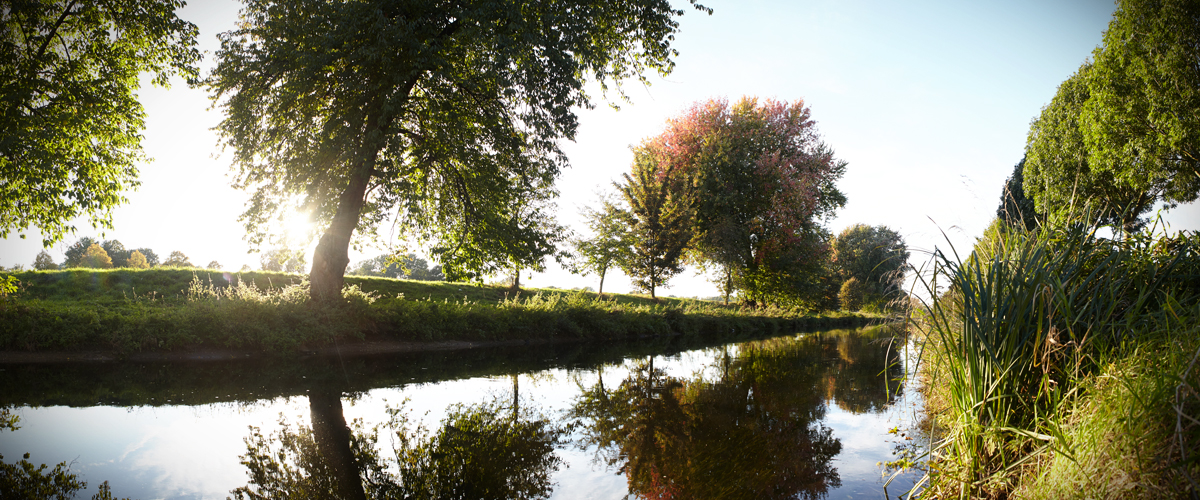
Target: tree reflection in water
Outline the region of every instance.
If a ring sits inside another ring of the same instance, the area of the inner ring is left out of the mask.
[[[857,414],[881,412],[897,398],[905,375],[900,362],[897,341],[884,330],[881,335],[861,334],[856,332],[827,337],[823,342],[827,351],[836,350],[827,354],[827,358],[832,359],[828,369],[826,398],[834,401],[842,410]]]
[[[581,446],[596,445],[603,460],[626,476],[630,493],[645,498],[819,498],[840,485],[839,475],[830,462],[841,450],[841,444],[820,421],[826,413],[826,395],[834,397],[840,406],[852,412],[879,411],[896,397],[894,385],[889,392],[886,379],[899,369],[888,343],[851,333],[821,338],[778,339],[742,344],[734,357],[727,348],[708,372],[717,373],[713,381],[700,376],[691,379],[672,377],[654,367],[653,357],[642,362],[615,388],[605,385],[602,374],[594,386],[583,388],[570,413],[585,430]]]
[[[455,405],[434,431],[410,421],[405,407],[389,409],[389,422],[367,429],[361,421],[345,422],[340,391],[309,390],[311,427],[295,426],[281,420],[282,429],[266,436],[253,426],[242,461],[250,472],[250,484],[232,491],[236,499],[295,498],[392,499],[543,498],[551,493],[550,477],[563,463],[555,452],[577,425],[581,430],[579,447],[595,445],[608,464],[625,476],[631,495],[643,498],[819,498],[842,483],[832,461],[843,445],[822,422],[830,404],[852,413],[880,412],[895,400],[903,373],[889,333],[846,332],[750,342],[723,349],[702,373],[689,378],[668,376],[650,357],[636,364],[624,380],[606,384],[602,371],[595,385],[584,388],[567,413],[569,423],[555,423],[521,404],[519,376],[512,375],[512,393],[472,406]],[[379,437],[390,434],[393,452],[386,458],[378,451]]]
[[[561,460],[554,452],[568,430],[533,412],[497,399],[472,406],[454,405],[435,433],[410,422],[404,407],[389,409],[389,423],[366,429],[360,420],[347,426],[341,411],[340,395],[309,393],[313,428],[293,427],[281,418],[281,430],[266,436],[252,426],[242,462],[250,472],[250,483],[231,492],[238,499],[312,498],[431,499],[476,499],[545,498],[551,491],[550,475],[560,467]],[[395,459],[383,459],[376,447],[381,429],[395,434]]]

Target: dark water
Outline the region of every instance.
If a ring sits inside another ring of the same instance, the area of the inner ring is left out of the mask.
[[[344,359],[322,358],[192,364],[0,365],[0,404],[20,416],[18,431],[0,431],[0,453],[10,463],[28,451],[34,464],[67,462],[92,493],[106,479],[115,496],[137,498],[224,498],[254,491],[275,499],[305,493],[353,493],[344,486],[362,477],[368,498],[869,498],[884,498],[885,462],[896,459],[895,450],[914,442],[889,430],[911,426],[919,400],[905,386],[907,359],[903,341],[886,328],[808,333],[763,339],[664,339],[634,343],[574,344]],[[886,489],[893,497],[912,486],[916,473],[898,476]]]

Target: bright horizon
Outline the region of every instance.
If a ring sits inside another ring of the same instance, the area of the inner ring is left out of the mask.
[[[827,226],[834,234],[853,224],[885,225],[900,232],[914,250],[913,261],[925,260],[920,251],[948,245],[941,232],[962,252],[993,218],[1004,180],[1022,156],[1029,123],[1100,42],[1115,5],[1103,1],[1007,2],[986,5],[931,1],[898,4],[880,1],[817,1],[800,3],[713,0],[702,2],[716,11],[709,17],[682,2],[675,72],[665,78],[650,74],[651,87],[625,82],[631,102],[614,112],[598,94],[593,110],[580,110],[577,140],[561,144],[572,165],[558,180],[560,222],[583,234],[578,208],[594,203],[596,189],[605,188],[627,171],[632,157],[629,146],[660,132],[665,121],[693,103],[713,97],[737,98],[747,95],[791,101],[804,99],[824,139],[849,166],[839,185],[850,201]],[[121,241],[127,248],[150,247],[162,258],[180,249],[198,266],[216,259],[228,270],[259,266],[258,254],[249,254],[239,217],[249,194],[229,187],[229,153],[221,155],[213,128],[222,118],[220,110],[210,110],[206,92],[176,81],[171,90],[143,87],[140,98],[147,112],[143,146],[153,162],[140,165],[140,189],[125,194],[131,201],[113,211],[115,229],[103,235],[80,219],[77,233],[46,250],[60,263],[68,246],[84,235]],[[213,67],[217,33],[233,29],[240,3],[226,0],[192,1],[179,15],[199,27],[204,74]],[[572,275],[550,261],[544,273],[521,277],[525,287],[597,287],[598,277]],[[0,243],[0,266],[30,265],[41,248],[39,233],[27,231],[26,241],[13,236]],[[660,295],[716,296],[716,287],[689,269],[672,280]],[[1174,229],[1200,229],[1200,207],[1192,202],[1163,215]],[[630,292],[630,281],[617,270],[605,280],[606,291]],[[351,265],[387,250],[351,251]]]

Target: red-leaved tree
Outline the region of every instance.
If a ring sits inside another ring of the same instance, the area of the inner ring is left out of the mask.
[[[752,302],[764,301],[809,302],[818,285],[820,271],[828,253],[828,233],[821,224],[847,201],[834,184],[845,172],[846,163],[835,158],[831,149],[821,141],[809,109],[799,100],[792,102],[744,97],[732,105],[725,99],[714,99],[694,104],[678,117],[669,120],[663,133],[646,141],[643,147],[654,155],[660,174],[686,176],[687,181],[670,183],[691,189],[695,194],[693,237],[689,257],[694,263],[716,270],[727,298],[734,290],[740,291],[743,299]]]

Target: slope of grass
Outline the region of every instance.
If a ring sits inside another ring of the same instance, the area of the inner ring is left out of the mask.
[[[819,327],[859,326],[871,318],[842,314],[810,315],[798,310],[773,308],[745,309],[690,299],[649,299],[641,296],[556,290],[523,290],[517,293],[501,287],[348,276],[344,304],[320,308],[307,302],[307,285],[302,276],[282,273],[221,273],[199,270],[85,270],[17,272],[22,290],[0,303],[0,350],[63,350],[96,349],[130,351],[230,348],[286,352],[318,347],[340,341],[383,340],[429,341],[444,340],[601,339],[654,335],[743,332],[767,334]]]

